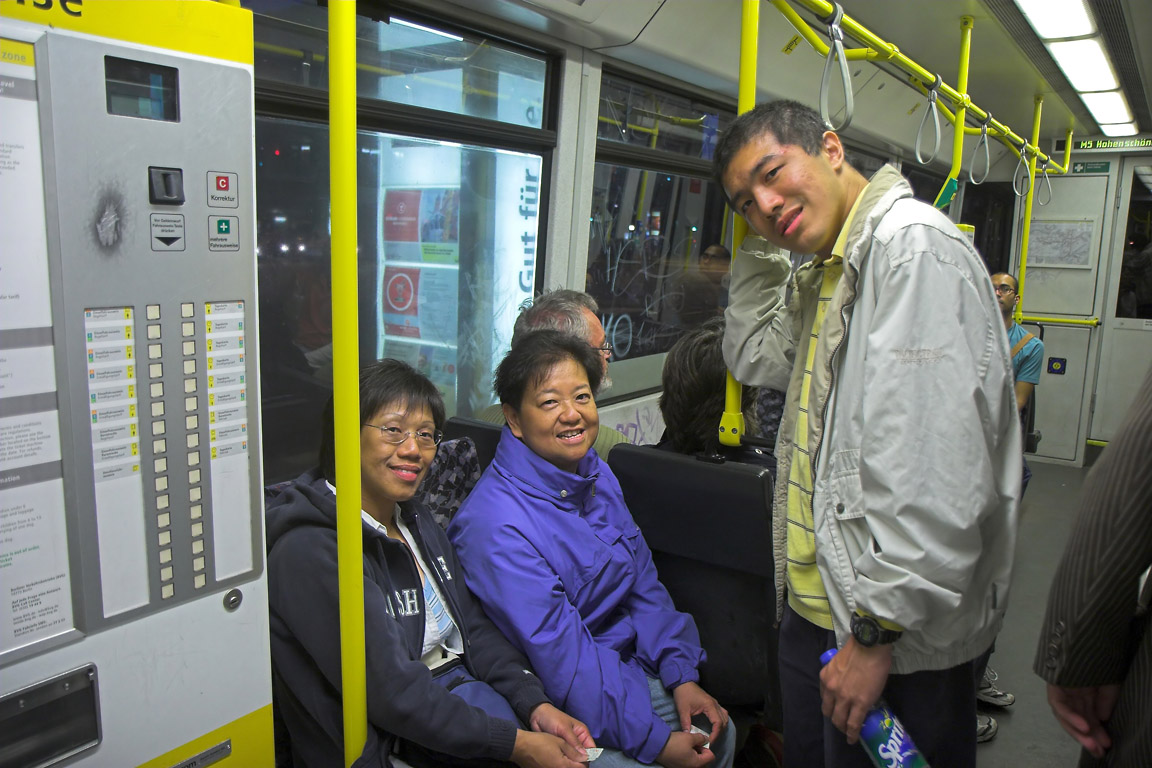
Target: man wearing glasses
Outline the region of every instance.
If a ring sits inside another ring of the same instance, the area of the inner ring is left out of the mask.
[[[1020,298],[1017,279],[1008,273],[997,273],[991,277],[1007,333],[1015,382],[1014,386],[1018,409],[1022,422],[1034,388],[1038,384],[1044,352],[1043,341],[1014,321],[1014,313]],[[995,645],[975,660],[977,702],[994,707],[1004,708],[1012,705],[1016,699],[1013,694],[1001,690],[996,686],[997,674],[988,664]],[[989,740],[995,735],[997,728],[995,720],[985,715],[979,715],[977,729],[979,742]],[[1021,499],[1032,475],[1028,464],[1022,457],[1023,466],[1021,488]]]
[[[1008,337],[1015,380],[1015,391],[1018,409],[1022,416],[1028,404],[1034,388],[1039,382],[1044,350],[1043,342],[1033,334],[1014,321],[1013,316],[1017,305],[1021,299],[1016,278],[1006,273],[996,273],[991,279],[996,292]],[[1025,465],[1021,496],[1026,488],[1031,473]]]
[[[599,310],[596,300],[586,293],[567,289],[557,289],[541,294],[528,306],[522,308],[514,324],[512,345],[528,333],[538,330],[556,330],[576,336],[584,340],[601,354],[603,374],[599,391],[596,396],[612,385],[608,373],[608,364],[611,359],[613,347],[607,340],[605,331],[597,314]],[[597,438],[593,447],[599,457],[606,460],[612,447],[628,440],[622,433],[601,422]],[[495,424],[504,424],[504,418],[501,404],[497,403],[480,411],[477,416],[480,420]]]

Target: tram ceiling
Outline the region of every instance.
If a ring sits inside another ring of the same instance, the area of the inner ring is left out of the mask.
[[[1070,128],[1080,136],[1098,134],[1097,125],[1012,0],[842,0],[846,13],[927,69],[937,72],[950,86],[956,83],[960,46],[960,17],[974,17],[968,91],[974,104],[991,112],[997,120],[1023,136],[1031,132],[1035,95],[1044,96],[1040,134],[1043,139],[1062,138]],[[696,0],[626,3],[597,0],[470,0],[470,6],[482,5],[484,13],[501,16],[553,36],[588,46],[588,39],[614,37],[612,45],[598,49],[603,55],[731,98],[735,98],[741,3],[737,0],[701,3]],[[852,63],[858,116],[849,132],[909,155],[925,99],[906,86],[909,77],[892,66]],[[788,97],[816,105],[823,61],[805,42],[795,45],[796,30],[765,0],[760,12],[760,97]],[[1150,57],[1138,48],[1142,42],[1130,33],[1125,47],[1119,29],[1152,28],[1152,4],[1142,0],[1089,0],[1140,129],[1152,129],[1147,115]],[[823,27],[793,2],[803,17],[819,30]]]

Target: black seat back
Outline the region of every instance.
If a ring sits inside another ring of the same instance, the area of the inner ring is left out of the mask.
[[[443,430],[445,441],[465,437],[471,438],[475,446],[480,463],[481,472],[488,467],[494,457],[503,428],[503,424],[495,424],[472,418],[455,416],[448,419],[445,424]]]
[[[630,511],[652,552],[660,578],[678,608],[694,616],[708,660],[701,671],[702,685],[724,705],[763,706],[768,723],[778,723],[780,696],[777,668],[777,630],[773,628],[775,607],[771,523],[772,475],[766,468],[733,462],[711,463],[650,447],[622,444],[613,449],[608,463],[619,480]]]

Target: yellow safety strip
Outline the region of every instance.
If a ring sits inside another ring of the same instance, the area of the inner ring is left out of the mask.
[[[142,764],[137,768],[169,768],[225,742],[231,742],[231,755],[215,764],[225,768],[273,768],[275,761],[272,710],[273,705],[269,704],[154,759]]]

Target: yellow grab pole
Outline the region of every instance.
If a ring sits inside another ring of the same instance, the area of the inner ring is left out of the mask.
[[[1069,325],[1098,326],[1100,323],[1099,319],[1095,317],[1085,319],[1073,318],[1063,318],[1023,315],[1017,321],[1059,325]]]
[[[1037,157],[1034,152],[1028,161],[1029,177],[1028,193],[1025,202],[1024,220],[1021,237],[1021,256],[1017,279],[1018,297],[1023,295],[1025,287],[1029,238],[1035,188],[1035,178]],[[1034,100],[1034,115],[1031,142],[1032,146],[1036,146],[1039,140],[1039,136],[1043,99],[1043,95],[1037,94]],[[1021,322],[1023,315],[1022,309],[1023,300],[1016,304],[1015,314],[1015,322]]]
[[[758,56],[759,0],[743,0],[738,93],[738,112],[742,114],[754,108],[756,103],[756,87]],[[745,426],[742,408],[742,388],[729,371],[726,378],[725,399],[725,409],[722,415],[719,430],[720,444],[738,447],[745,432]],[[734,213],[733,232],[733,252],[741,246],[747,233],[747,222],[739,215]]]
[[[885,41],[848,15],[844,15],[840,25],[845,35],[863,44],[865,49],[848,49],[845,53],[848,60],[864,59],[889,61],[911,75],[915,82],[934,83],[935,75],[901,52],[898,47]],[[803,19],[788,4],[789,0],[769,0],[815,50],[822,55],[827,55],[828,47]],[[963,107],[981,121],[989,117],[988,113],[964,96],[962,87],[959,92],[946,83],[941,83],[938,90],[940,96],[946,98],[958,107]],[[992,119],[989,123],[989,134],[999,139],[1009,147],[1013,141],[1018,144],[1024,140],[999,121]],[[825,0],[791,0],[822,18],[830,15],[833,9],[832,3]],[[1031,150],[1049,161],[1050,172],[1067,173],[1067,156],[1063,166],[1057,164],[1037,147],[1032,145]]]
[[[350,768],[362,753],[367,735],[362,534],[361,530],[360,437],[357,293],[357,181],[356,176],[357,144],[355,0],[329,0],[330,183],[331,215],[332,311],[334,382],[334,416],[336,455],[337,519],[341,661],[345,767]]]
[[[974,21],[972,16],[961,16],[961,44],[957,85],[957,89],[962,98],[962,102],[957,108],[953,117],[954,135],[951,167],[944,188],[941,192],[942,196],[951,184],[951,194],[947,194],[949,201],[955,193],[955,186],[960,174],[963,157],[964,130],[967,107],[969,100],[967,92],[972,30]]]

